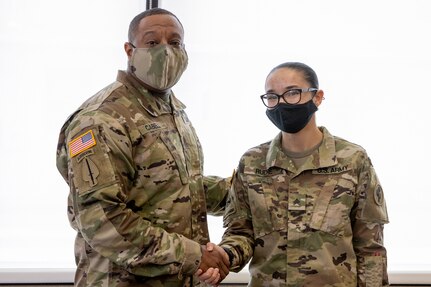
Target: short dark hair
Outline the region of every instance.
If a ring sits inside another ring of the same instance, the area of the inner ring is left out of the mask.
[[[152,8],[141,13],[134,17],[132,21],[130,23],[128,33],[128,40],[131,44],[134,39],[140,22],[143,18],[154,15],[169,15],[174,17],[180,24],[182,28],[183,28],[182,24],[178,18],[171,12],[167,10],[160,8]]]
[[[275,71],[281,68],[286,68],[302,72],[306,81],[309,83],[312,88],[319,88],[319,84],[317,75],[313,69],[307,65],[303,63],[297,62],[286,62],[277,66],[271,70],[269,74],[271,74]]]

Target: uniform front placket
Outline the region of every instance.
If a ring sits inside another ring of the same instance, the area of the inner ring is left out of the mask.
[[[185,166],[187,173],[187,175],[190,175],[189,169],[190,159],[187,152],[186,151],[186,146],[184,142],[184,136],[183,138],[184,128],[184,124],[180,115],[178,111],[174,110],[172,114],[174,121],[175,126],[180,142],[182,147],[182,151],[181,151],[185,160]]]
[[[207,230],[202,230],[201,219],[200,217],[207,213],[206,211],[202,211],[200,207],[205,205],[205,203],[202,203],[198,193],[199,186],[196,186],[199,184],[191,174],[192,169],[193,170],[191,157],[190,153],[193,152],[187,145],[184,138],[184,134],[192,132],[185,123],[184,119],[179,111],[173,110],[173,115],[175,126],[181,143],[183,156],[185,160],[185,165],[188,177],[188,182],[190,191],[191,211],[191,238],[206,238],[205,234],[208,234]],[[202,244],[205,242],[199,242]]]

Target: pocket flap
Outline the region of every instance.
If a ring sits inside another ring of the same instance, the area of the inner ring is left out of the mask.
[[[337,181],[333,179],[329,179],[322,188],[316,200],[316,202],[310,224],[310,227],[314,229],[321,229],[322,224],[329,205],[329,203],[333,195],[333,192],[336,185]]]

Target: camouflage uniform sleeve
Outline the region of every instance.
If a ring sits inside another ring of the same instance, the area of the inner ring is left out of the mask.
[[[247,194],[247,190],[239,173],[235,173],[233,176],[233,180],[231,188],[229,192],[226,204],[226,209],[224,217],[224,226],[226,229],[221,242],[219,245],[224,248],[228,249],[232,252],[233,258],[230,268],[231,271],[238,272],[243,269],[251,258],[253,254],[254,239],[250,208]]]
[[[225,178],[214,176],[205,176],[204,179],[204,187],[206,195],[206,201],[208,213],[214,216],[221,216],[224,214],[227,196],[231,185],[231,181],[232,181],[231,177]]]
[[[365,162],[360,172],[358,186],[357,201],[356,206],[352,212],[353,234],[353,245],[357,256],[358,286],[364,287],[375,286],[389,286],[387,270],[387,257],[386,250],[383,243],[383,230],[384,224],[389,223],[388,218],[385,200],[383,195],[383,191],[370,160],[366,157]]]
[[[87,243],[96,251],[116,264],[137,275],[152,277],[167,274],[194,274],[200,264],[201,252],[199,244],[179,234],[166,232],[163,228],[153,226],[151,222],[142,218],[133,211],[133,200],[128,200],[128,191],[132,186],[135,175],[135,170],[132,159],[132,144],[125,128],[114,119],[106,114],[98,112],[94,114],[83,115],[71,125],[67,142],[71,142],[75,138],[90,131],[94,134],[95,145],[89,149],[69,159],[69,174],[74,211],[78,228]]]

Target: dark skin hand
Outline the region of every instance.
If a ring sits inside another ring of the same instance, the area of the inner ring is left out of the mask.
[[[208,251],[206,246],[202,244],[201,248],[202,252],[202,256],[201,263],[199,267],[203,272],[206,272],[209,268],[213,267],[214,268],[218,268],[221,276],[220,281],[222,280],[228,275],[229,271],[229,260],[221,253],[216,250]]]

